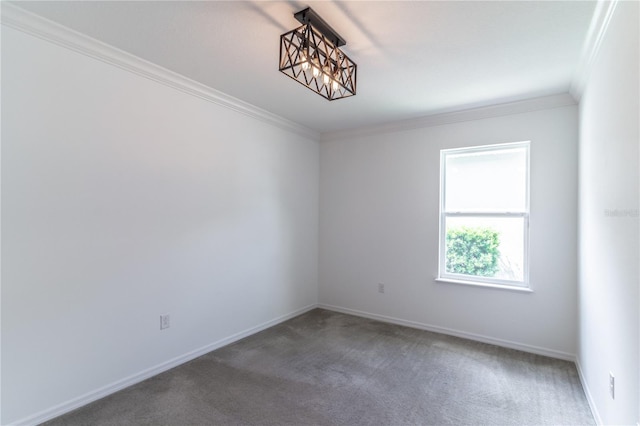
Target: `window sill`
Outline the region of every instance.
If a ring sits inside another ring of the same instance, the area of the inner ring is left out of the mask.
[[[497,289],[502,290],[512,291],[526,293],[533,293],[532,289],[528,287],[522,287],[506,285],[487,283],[459,280],[448,278],[435,278],[436,282],[456,284],[462,285],[466,285],[476,287],[481,287]]]

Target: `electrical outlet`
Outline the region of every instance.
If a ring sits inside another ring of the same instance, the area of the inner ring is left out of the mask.
[[[379,283],[378,286],[378,292],[381,293],[385,293],[385,285],[383,283]]]
[[[168,314],[164,315],[161,315],[160,318],[160,328],[161,330],[166,329],[170,327],[170,315]]]
[[[612,399],[615,399],[615,378],[613,374],[613,373],[610,372],[609,375],[609,388],[610,394]]]

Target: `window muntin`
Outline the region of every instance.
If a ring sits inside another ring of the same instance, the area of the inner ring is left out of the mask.
[[[483,284],[528,287],[529,169],[529,142],[512,143],[441,151],[440,258],[439,279]]]

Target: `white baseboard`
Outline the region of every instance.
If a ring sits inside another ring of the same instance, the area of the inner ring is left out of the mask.
[[[587,383],[583,370],[581,366],[579,357],[577,357],[575,362],[580,380],[588,402],[590,408],[596,424],[600,425],[604,424],[600,416],[596,405]]]
[[[575,360],[575,355],[570,353],[525,344],[462,331],[392,317],[325,304],[319,304],[318,307],[324,309],[367,318],[423,330],[430,331],[495,345],[521,351],[574,362]]]
[[[459,337],[545,356],[576,362],[580,378],[591,409],[598,424],[602,424],[583,377],[579,364],[573,354],[548,349],[490,337],[412,321],[325,304],[313,304],[263,323],[167,361],[58,405],[47,409],[12,423],[14,426],[35,425],[50,420],[154,376],[192,360],[207,353],[230,344],[314,309],[319,308],[385,322]]]
[[[195,350],[174,358],[150,368],[137,373],[85,394],[22,419],[11,423],[16,426],[36,425],[52,419],[95,401],[154,376],[192,360],[207,353],[225,346],[302,314],[316,308],[317,304],[313,304],[273,319],[238,333],[232,335]]]

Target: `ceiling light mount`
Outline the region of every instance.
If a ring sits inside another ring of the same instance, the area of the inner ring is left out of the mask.
[[[337,47],[345,45],[346,41],[323,19],[312,9],[309,7],[294,14],[294,17],[302,24],[311,24],[330,41]]]
[[[300,83],[329,100],[342,99],[356,94],[356,80],[357,66],[338,48],[346,44],[345,40],[325,21],[309,7],[294,14],[295,18],[304,25],[281,35],[279,70]]]

